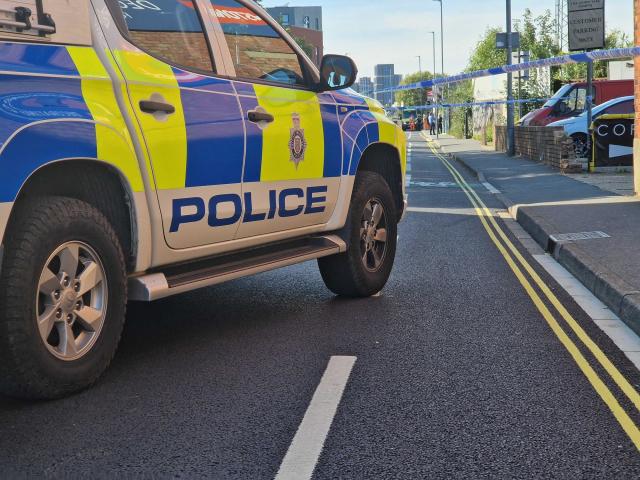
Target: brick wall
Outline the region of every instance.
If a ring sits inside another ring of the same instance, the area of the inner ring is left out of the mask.
[[[311,56],[311,60],[319,67],[324,54],[323,33],[324,32],[306,28],[292,26],[289,31],[296,37],[303,38],[306,42],[312,46],[314,50]]]
[[[280,68],[286,68],[302,76],[300,65],[297,57],[282,38],[275,38],[235,35],[227,35],[232,58],[236,66],[236,72],[238,76],[250,78],[262,78],[265,74]],[[203,34],[199,33],[167,32],[133,31],[130,34],[134,43],[141,48],[155,55],[185,67],[193,67],[205,71],[212,71],[209,51]]]
[[[563,127],[515,127],[515,146],[516,154],[524,156],[532,160],[548,164],[556,168],[566,170],[574,166],[575,154],[572,140],[565,135]],[[497,151],[506,151],[506,126],[495,126],[495,147]]]
[[[202,33],[162,32],[133,31],[129,33],[134,43],[141,48],[157,56],[159,56],[176,64],[187,67],[193,67],[205,71],[212,71],[210,56],[207,44],[205,38]]]
[[[297,55],[292,51],[290,46],[281,38],[276,38],[236,35],[225,35],[230,49],[232,58],[236,67],[236,72],[238,76],[249,78],[262,78],[265,74],[280,68],[286,68],[302,76],[302,73]]]

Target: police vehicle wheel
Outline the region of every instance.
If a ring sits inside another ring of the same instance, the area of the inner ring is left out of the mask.
[[[126,271],[124,258],[118,237],[106,218],[96,209],[83,201],[62,197],[38,197],[19,207],[5,243],[4,261],[0,275],[0,392],[13,397],[31,399],[48,399],[57,398],[79,391],[93,384],[108,366],[117,348],[123,327],[126,303]]]
[[[345,253],[319,259],[318,261],[322,277],[327,287],[336,294],[349,297],[368,297],[381,291],[389,279],[395,258],[397,238],[397,213],[394,200],[390,189],[383,177],[374,172],[362,171],[357,174],[346,229],[349,240],[349,250]]]

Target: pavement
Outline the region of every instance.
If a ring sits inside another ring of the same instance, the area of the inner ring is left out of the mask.
[[[601,189],[618,195],[629,196],[634,196],[635,194],[634,190],[633,175],[631,172],[617,173],[599,173],[588,173],[566,174],[567,177],[595,186]]]
[[[52,402],[19,402],[0,398],[0,471],[3,478],[195,478],[274,479],[317,396],[327,366],[335,356],[357,357],[314,468],[314,479],[414,478],[604,478],[631,479],[640,478],[640,454],[625,428],[635,436],[640,419],[637,408],[569,325],[561,319],[547,299],[535,301],[487,232],[465,193],[446,165],[413,134],[409,196],[412,209],[400,227],[398,254],[390,283],[377,298],[357,300],[336,299],[324,286],[314,262],[247,278],[148,304],[130,304],[121,347],[109,371],[93,388],[69,398]],[[500,217],[497,223],[582,330],[634,390],[640,383],[640,372],[570,296],[537,262]],[[504,209],[500,203],[475,177],[458,166],[463,178],[490,209]]]
[[[640,198],[613,194],[610,182],[621,183],[612,178],[621,176],[595,177],[588,183],[573,176],[564,175],[546,165],[520,157],[512,158],[503,153],[487,152],[476,140],[462,140],[442,135],[438,142],[444,152],[454,157],[470,169],[473,173],[494,186],[500,192],[495,194],[510,210],[519,223],[548,251],[636,332],[640,333],[640,256],[636,242],[640,235]],[[563,235],[587,232],[603,232],[607,235],[602,238],[573,239],[569,241],[555,240]]]

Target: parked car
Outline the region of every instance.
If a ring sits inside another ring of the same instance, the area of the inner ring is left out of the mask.
[[[572,138],[574,142],[577,157],[582,158],[589,157],[590,151],[588,139],[590,126],[587,123],[587,113],[586,111],[578,116],[551,123],[547,126],[560,126],[564,127],[566,134]],[[625,96],[608,101],[592,109],[592,114],[594,120],[602,115],[617,114],[632,114],[635,112],[634,105],[634,96]]]
[[[564,85],[539,109],[533,111],[523,118],[521,124],[525,126],[545,126],[553,122],[577,116],[583,113],[586,105],[587,87],[586,81]],[[602,80],[593,82],[593,105],[599,105],[612,99],[634,94],[634,80]]]

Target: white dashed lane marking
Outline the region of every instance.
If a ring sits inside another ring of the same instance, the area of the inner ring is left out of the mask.
[[[311,479],[323,448],[324,444],[357,357],[335,356],[331,359],[316,391],[275,478],[277,480],[300,480]]]

